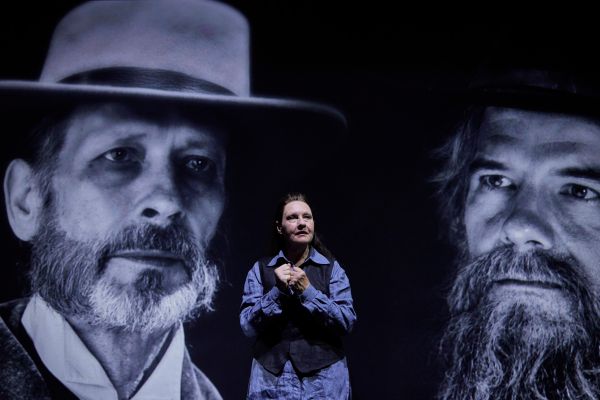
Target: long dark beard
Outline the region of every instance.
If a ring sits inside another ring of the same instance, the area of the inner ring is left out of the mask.
[[[57,226],[53,213],[47,212],[41,230],[32,242],[32,258],[30,276],[32,291],[39,294],[57,311],[64,316],[84,319],[93,324],[99,324],[111,328],[148,331],[167,328],[178,321],[197,315],[202,309],[210,309],[218,278],[216,266],[204,259],[205,244],[194,239],[193,235],[182,225],[163,227],[144,225],[129,227],[108,239],[82,242],[68,238]],[[161,273],[151,270],[140,273],[132,293],[126,293],[102,277],[103,267],[106,257],[115,252],[129,249],[156,249],[170,252],[186,261],[185,266],[190,278],[190,282],[170,294],[163,286]]]
[[[517,254],[509,246],[495,250],[460,268],[448,299],[451,318],[441,343],[441,350],[447,358],[449,368],[439,394],[440,399],[462,400],[467,399],[597,399],[600,395],[599,380],[600,372],[595,369],[600,363],[598,331],[600,333],[599,302],[579,273],[581,268],[574,259],[544,251]],[[561,293],[569,307],[561,311],[547,310],[536,306],[535,301],[525,302],[513,299],[494,298],[490,294],[496,282],[508,279],[545,282]]]

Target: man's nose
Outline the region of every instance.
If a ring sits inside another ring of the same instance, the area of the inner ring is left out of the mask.
[[[172,173],[166,169],[159,172],[149,172],[149,178],[141,183],[144,195],[140,201],[138,207],[138,215],[143,221],[161,225],[168,225],[177,219],[182,217],[184,213],[180,193]]]
[[[543,211],[545,208],[531,191],[516,194],[512,209],[503,224],[502,231],[502,241],[506,244],[514,245],[516,251],[526,251],[534,249],[550,249],[553,245],[553,231],[551,226]]]

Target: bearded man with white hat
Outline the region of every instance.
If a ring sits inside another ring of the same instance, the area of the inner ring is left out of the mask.
[[[4,183],[5,199],[9,223],[16,237],[31,245],[30,297],[0,305],[0,398],[5,399],[220,399],[220,394],[208,378],[193,364],[185,347],[182,322],[210,308],[218,280],[217,268],[207,256],[225,205],[226,145],[263,140],[282,145],[297,131],[314,135],[307,140],[325,140],[344,127],[344,118],[332,108],[302,101],[254,97],[249,94],[248,22],[235,10],[217,2],[197,0],[89,1],[72,11],[57,25],[39,81],[0,81],[0,99],[5,120],[36,126],[26,135],[11,138],[16,143],[24,137],[24,147],[7,166]]]

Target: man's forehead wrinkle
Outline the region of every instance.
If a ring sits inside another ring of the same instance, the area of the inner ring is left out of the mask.
[[[516,135],[527,127],[527,119],[523,117],[522,110],[512,109],[504,109],[493,107],[489,107],[485,112],[484,118],[481,126],[481,130],[484,136],[490,135]]]
[[[484,137],[479,143],[477,151],[475,155],[475,159],[482,159],[502,162],[511,155],[515,155],[517,152],[522,151],[524,147],[524,143],[522,139],[512,136],[497,134],[492,134],[494,135]]]
[[[124,123],[131,122],[135,124],[146,124],[159,132],[181,131],[183,132],[188,131],[196,135],[199,131],[203,137],[209,136],[216,141],[225,142],[226,133],[219,128],[187,115],[174,107],[164,107],[160,109],[151,109],[139,108],[118,103],[108,103],[89,109],[93,112],[104,114],[107,118],[113,121],[119,121]]]
[[[116,142],[121,142],[141,140],[150,135],[155,135],[169,141],[170,145],[208,147],[222,142],[216,132],[198,126],[190,125],[182,121],[172,121],[168,124],[137,118],[124,118],[102,115],[87,115],[80,118],[76,118],[67,133],[66,147],[70,147],[74,144],[80,145],[114,140]]]
[[[514,136],[502,134],[496,133],[498,134],[485,135],[483,143],[488,146],[492,146],[515,145],[523,141]]]
[[[547,136],[555,135],[559,138],[563,137],[596,134],[600,135],[600,122],[596,119],[579,115],[574,115],[551,112],[511,109],[507,109],[489,108],[486,112],[484,121],[482,126],[489,126],[490,134],[495,133],[495,129],[499,128],[501,133],[517,135],[529,134],[539,134],[543,136]]]
[[[510,119],[505,119],[485,120],[481,127],[480,134],[479,149],[485,153],[499,148],[512,147],[519,147],[523,144],[524,140],[523,136],[520,134],[526,127],[525,122],[518,119],[512,118]]]
[[[539,111],[515,108],[488,107],[485,112],[485,120],[493,122],[498,121],[521,121],[525,122],[539,120],[539,121],[558,120],[574,120],[597,125],[598,121],[597,119],[588,117],[581,115],[564,113],[547,111]]]
[[[593,154],[600,154],[600,126],[597,121],[588,118],[570,115],[507,109],[491,109],[486,112],[486,118],[482,124],[481,137],[478,156],[484,155],[497,157],[503,154],[507,157],[512,155],[521,154],[534,161],[544,161],[570,157],[589,158]]]
[[[106,106],[97,108],[84,108],[76,111],[70,119],[70,125],[67,132],[66,143],[68,143],[77,136],[80,141],[107,134],[118,135],[130,134],[133,132],[137,134],[144,132],[150,125],[134,118],[130,118],[120,113],[116,113],[114,109]]]
[[[192,147],[201,148],[205,148],[222,146],[222,142],[220,139],[219,133],[209,129],[200,126],[190,125],[183,125],[178,124],[169,126],[168,131],[174,133],[172,143],[178,147],[183,147],[188,148]]]
[[[585,144],[571,141],[558,141],[556,142],[546,142],[537,144],[533,148],[532,154],[538,159],[565,157],[581,154],[584,151],[589,149],[589,146]]]

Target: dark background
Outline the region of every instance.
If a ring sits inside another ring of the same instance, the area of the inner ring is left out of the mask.
[[[252,35],[253,94],[311,99],[336,106],[348,116],[349,130],[345,141],[327,155],[327,161],[307,176],[271,181],[269,170],[242,185],[230,183],[228,207],[223,224],[226,254],[223,258],[224,282],[216,300],[216,311],[187,326],[187,338],[194,361],[212,379],[226,399],[242,399],[245,393],[251,360],[250,341],[243,336],[237,321],[243,281],[253,261],[264,253],[276,200],[287,190],[307,192],[315,213],[317,230],[349,274],[358,318],[356,330],[346,340],[354,399],[433,399],[441,375],[435,347],[446,318],[444,296],[452,269],[453,252],[441,235],[444,228],[437,225],[434,188],[429,182],[437,166],[430,154],[452,130],[462,106],[447,90],[462,88],[477,64],[490,55],[518,50],[528,52],[557,52],[579,69],[588,65],[580,59],[597,51],[595,31],[581,17],[586,12],[559,10],[549,17],[519,9],[458,11],[435,9],[429,3],[419,7],[399,6],[399,1],[388,4],[312,1],[229,1],[249,19]],[[80,1],[62,1],[44,5],[27,3],[3,7],[0,17],[1,78],[35,79],[39,74],[52,28],[63,14]],[[5,222],[1,239],[5,257],[0,287],[0,301],[21,296],[27,289],[21,274],[27,269],[26,249],[13,238]],[[320,143],[307,143],[300,138],[285,154],[271,154],[268,147],[258,157],[273,157],[273,168],[279,168],[278,159],[293,161]],[[12,133],[9,129],[0,133],[8,141]]]

